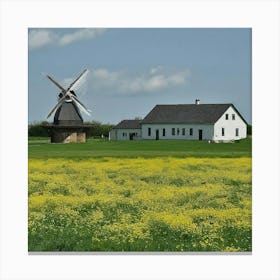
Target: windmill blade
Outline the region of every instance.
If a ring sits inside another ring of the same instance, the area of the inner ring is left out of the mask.
[[[88,109],[81,103],[80,102],[78,99],[74,98],[72,98],[73,101],[76,105],[77,103],[77,105],[83,112],[89,116],[91,115],[90,110]]]
[[[84,104],[83,104],[73,95],[71,95],[70,98],[77,104],[80,109],[81,107],[81,110],[85,113],[90,116],[91,115],[90,113],[91,111],[87,108],[86,108]]]
[[[57,87],[61,89],[64,94],[66,91],[60,84],[51,77],[48,75],[47,76]]]
[[[79,79],[87,72],[87,69],[84,69],[82,73],[70,84],[67,90],[67,92],[71,90],[74,85],[75,84],[76,84]]]
[[[47,117],[48,118],[52,115],[55,110],[61,105],[62,105],[62,104],[66,98],[67,97],[62,97],[58,103],[56,105],[50,112]]]
[[[72,96],[74,100],[78,103],[79,103],[79,105],[83,106],[86,111],[91,112],[91,110],[89,109],[80,101],[79,100],[75,95],[71,95],[71,98]]]

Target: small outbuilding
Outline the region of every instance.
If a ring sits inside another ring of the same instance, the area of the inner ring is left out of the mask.
[[[124,120],[119,123],[110,131],[109,136],[109,140],[137,140],[141,139],[141,120]]]

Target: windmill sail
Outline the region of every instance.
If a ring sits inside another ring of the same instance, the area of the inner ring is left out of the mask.
[[[51,77],[48,75],[47,76],[57,87],[61,89],[63,93],[66,93],[66,90],[56,81]]]
[[[82,78],[87,71],[87,69],[84,69],[74,81],[68,86],[67,90],[51,77],[52,76],[47,75],[47,78],[53,82],[62,92],[59,95],[58,103],[56,105],[50,112],[47,117],[48,118],[57,110],[61,109],[64,103],[73,103],[73,107],[75,104],[75,110],[80,110],[77,108],[79,108],[85,113],[89,116],[91,111],[78,99],[74,91],[73,90],[74,85],[76,85],[78,81]],[[64,110],[69,110],[70,106],[65,106],[62,108],[69,108]],[[78,115],[81,116],[79,112],[78,111]],[[65,113],[65,116],[67,116],[67,113]],[[68,114],[69,116],[72,114]]]
[[[71,96],[71,97],[78,105],[87,115],[91,115],[90,114],[91,111],[87,108],[86,108],[84,104],[78,100],[75,96]]]
[[[66,98],[67,97],[62,97],[52,110],[50,111],[47,117],[48,118],[52,115],[57,108],[62,105]]]
[[[80,80],[83,75],[87,72],[87,69],[84,69],[82,73],[70,84],[67,90],[67,92],[71,90],[73,87],[78,81],[79,80]]]

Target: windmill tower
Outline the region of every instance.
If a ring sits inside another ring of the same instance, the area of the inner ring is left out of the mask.
[[[74,85],[84,76],[88,69],[85,69],[66,89],[57,82],[51,76],[47,75],[48,79],[52,81],[61,91],[58,95],[58,102],[50,112],[47,117],[48,118],[54,114],[53,124],[48,126],[51,130],[51,143],[58,143],[81,142],[86,142],[86,130],[89,126],[83,124],[83,119],[80,110],[89,115],[90,115],[90,111],[83,103],[79,101],[76,94],[73,89]]]

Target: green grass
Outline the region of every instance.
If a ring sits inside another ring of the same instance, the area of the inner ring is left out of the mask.
[[[157,141],[153,140],[135,141],[112,141],[96,139],[88,139],[86,143],[52,144],[49,142],[49,138],[29,138],[28,145],[29,143],[29,158],[40,158],[44,159],[51,158],[85,158],[108,157],[118,157],[128,158],[143,157],[147,158],[163,156],[182,157],[220,157],[224,158],[251,157],[251,146],[252,144],[251,137],[234,143],[209,143],[205,141],[168,140],[161,140]]]

